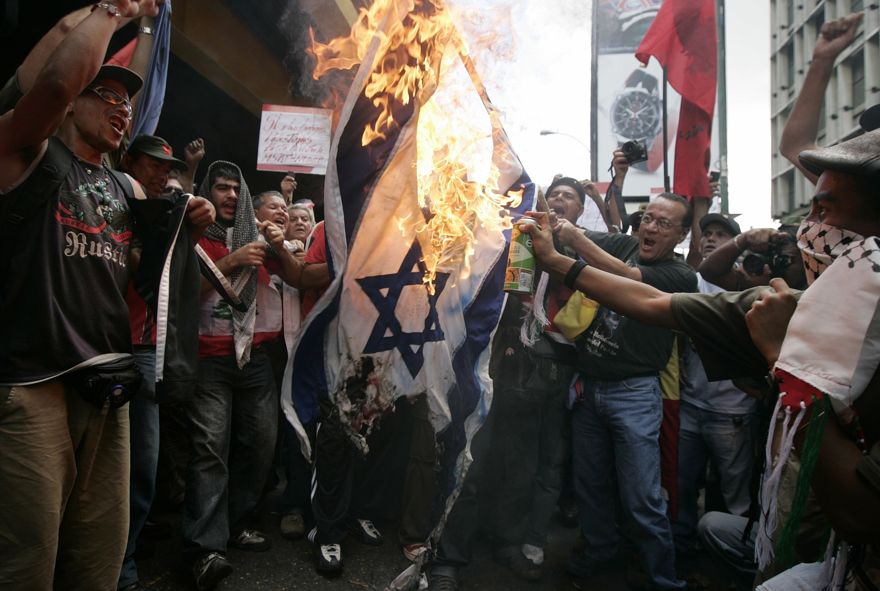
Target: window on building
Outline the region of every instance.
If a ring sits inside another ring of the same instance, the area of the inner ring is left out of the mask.
[[[824,9],[819,9],[816,14],[811,21],[811,25],[814,31],[815,38],[818,38],[822,27],[825,21]]]
[[[858,110],[863,106],[865,98],[865,74],[864,51],[859,51],[848,59],[850,69],[852,98],[851,103],[853,110]]]
[[[785,25],[789,27],[793,26],[794,20],[794,0],[786,0],[786,20]]]
[[[856,12],[864,10],[864,0],[852,0],[850,7],[850,12]]]
[[[783,50],[785,58],[785,65],[786,71],[784,81],[785,79],[785,86],[787,90],[792,90],[795,85],[795,68],[794,47],[794,43],[788,43]]]
[[[782,177],[783,183],[783,193],[785,196],[785,205],[787,213],[795,210],[797,206],[796,203],[796,194],[795,171],[793,169],[786,172]]]

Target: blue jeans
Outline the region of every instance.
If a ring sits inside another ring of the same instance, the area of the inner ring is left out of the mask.
[[[155,348],[135,348],[134,359],[144,378],[140,392],[131,401],[129,405],[131,448],[130,516],[127,546],[117,587],[122,588],[138,581],[137,567],[134,558],[136,543],[146,521],[154,499],[159,449],[159,408],[155,401]]]
[[[659,433],[662,417],[662,404],[659,382],[656,377],[641,377],[618,381],[586,381],[583,400],[574,406],[572,416],[572,456],[573,476],[582,530],[586,543],[584,551],[573,555],[569,565],[570,573],[580,577],[590,577],[599,564],[614,557],[619,542],[615,498],[619,501],[623,529],[636,548],[653,589],[684,589],[686,584],[675,575],[675,552],[664,500],[661,495]]]
[[[734,515],[744,515],[748,510],[750,502],[750,487],[754,457],[755,433],[755,414],[729,414],[707,411],[683,401],[680,407],[679,457],[678,472],[679,512],[672,526],[677,548],[684,550],[692,548],[695,541],[698,516],[697,504],[700,485],[704,479],[708,461],[712,462],[719,475],[722,495],[728,512]]]
[[[199,359],[199,383],[195,395],[188,408],[192,456],[187,469],[185,502],[182,525],[186,552],[192,559],[211,551],[225,552],[231,527],[237,526],[258,504],[272,464],[277,427],[277,397],[270,359],[261,349],[253,349],[249,363],[239,370],[234,357],[208,357]]]

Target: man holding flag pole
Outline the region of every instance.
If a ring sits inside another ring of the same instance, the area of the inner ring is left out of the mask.
[[[470,462],[469,444],[488,412],[492,391],[488,373],[489,341],[500,317],[510,220],[534,205],[534,188],[514,153],[444,6],[437,2],[410,3],[390,0],[375,3],[354,25],[352,37],[340,46],[316,44],[312,52],[330,62],[349,45],[363,44],[350,62],[358,69],[341,110],[332,143],[324,197],[327,260],[332,281],[307,319],[299,342],[290,356],[282,390],[282,408],[301,437],[304,454],[311,455],[311,442],[304,435],[311,425],[318,424],[313,504],[326,502],[327,470],[335,457],[351,457],[349,449],[333,455],[320,431],[331,424],[349,440],[338,448],[355,448],[367,454],[366,436],[384,411],[399,397],[426,394],[432,426],[444,441],[450,481],[445,487],[452,503]],[[343,521],[334,518],[313,532],[318,566],[328,571],[340,570]],[[471,166],[478,160],[471,151],[481,150],[488,173]],[[456,116],[470,109],[481,125]],[[320,58],[316,76],[326,69]],[[402,72],[395,77],[384,77],[388,71]],[[439,106],[444,99],[455,106]],[[340,506],[334,515],[345,517]]]

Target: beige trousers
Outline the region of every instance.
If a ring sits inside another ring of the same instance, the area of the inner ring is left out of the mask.
[[[120,409],[98,408],[67,389],[58,379],[28,387],[0,387],[0,590],[30,591],[59,590],[115,591],[126,545],[129,516],[129,421],[127,405]]]

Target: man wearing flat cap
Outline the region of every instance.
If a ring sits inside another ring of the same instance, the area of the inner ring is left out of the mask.
[[[129,254],[132,224],[127,200],[133,196],[132,180],[103,166],[102,156],[118,147],[131,121],[131,96],[141,88],[142,80],[127,68],[101,65],[110,39],[121,19],[157,14],[156,0],[100,1],[54,51],[28,92],[0,120],[0,310],[0,346],[0,504],[0,589],[45,589],[90,590],[115,588],[126,542],[128,522],[129,444],[128,394],[138,386],[138,373],[132,369],[128,311],[124,297],[130,273]]]
[[[810,286],[801,294],[792,291],[781,278],[772,279],[770,288],[760,287],[738,293],[704,294],[667,294],[640,283],[593,268],[586,268],[554,250],[550,229],[524,226],[532,237],[537,257],[552,274],[567,274],[574,285],[588,296],[642,322],[683,331],[694,341],[710,379],[764,376],[771,367],[787,412],[773,413],[783,421],[798,415],[796,429],[787,423],[792,436],[768,452],[776,465],[784,465],[785,454],[794,453],[801,458],[801,473],[839,539],[864,548],[847,556],[846,544],[831,548],[828,558],[851,569],[857,580],[877,584],[878,544],[880,540],[880,446],[880,382],[877,375],[880,364],[880,219],[880,130],[871,132],[829,148],[802,151],[799,162],[818,178],[811,212],[798,231],[798,244]],[[798,524],[782,518],[775,528],[763,518],[756,529],[759,565],[763,572],[785,568],[796,561],[793,538],[785,542],[786,532],[798,531]],[[761,589],[783,589],[786,581],[797,577],[801,588],[828,588],[835,564],[802,564],[762,584]],[[771,485],[780,479],[764,479],[762,516],[776,510],[778,493]],[[803,515],[805,495],[792,504],[789,515]],[[803,467],[805,457],[816,458],[812,475]],[[825,426],[815,429],[810,423],[822,420]],[[547,219],[541,214],[534,214],[540,223]],[[741,518],[740,534],[748,519]],[[727,539],[740,540],[739,534]]]

